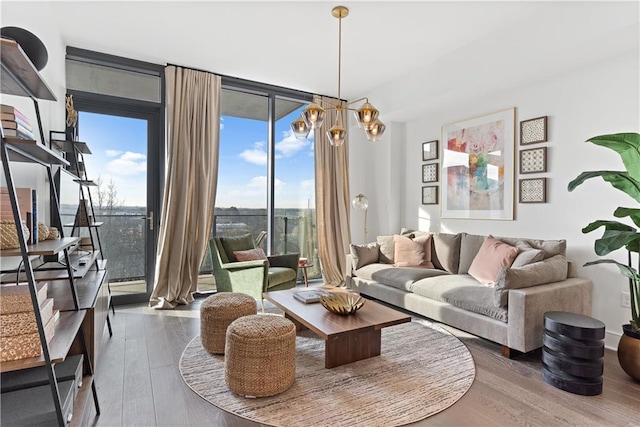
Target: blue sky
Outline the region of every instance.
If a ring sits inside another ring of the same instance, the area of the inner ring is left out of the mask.
[[[85,156],[88,178],[95,180],[100,176],[106,185],[112,179],[117,190],[118,198],[128,206],[143,206],[146,202],[146,121],[142,120],[80,112],[79,124],[80,140],[86,142],[93,152]],[[216,207],[266,208],[266,184],[267,122],[224,116],[221,121],[218,188],[216,199]],[[296,110],[276,122],[276,208],[298,208],[315,207],[314,190],[313,138],[298,140],[293,136],[289,126],[291,121],[299,116],[300,110]]]

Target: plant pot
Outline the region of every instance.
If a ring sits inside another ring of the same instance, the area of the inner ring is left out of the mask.
[[[623,325],[623,334],[619,342],[617,354],[619,362],[622,368],[626,373],[637,381],[640,381],[640,332],[636,332],[632,331],[630,323]]]

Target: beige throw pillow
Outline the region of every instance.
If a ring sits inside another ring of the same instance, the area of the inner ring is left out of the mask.
[[[353,269],[356,270],[360,268],[373,263],[377,263],[379,260],[379,247],[377,243],[371,243],[364,245],[358,245],[350,244],[350,251],[352,259]]]
[[[379,262],[387,264],[394,264],[394,236],[377,236],[376,242],[379,246],[380,255],[379,256]]]
[[[566,279],[568,274],[568,263],[565,255],[557,255],[547,259],[517,268],[504,268],[499,272],[494,291],[494,301],[497,307],[505,307],[508,303],[508,293],[509,289],[516,289],[556,282],[561,281]]]
[[[482,284],[493,286],[497,280],[500,269],[504,267],[509,268],[518,254],[517,248],[502,242],[490,235],[487,236],[478,253],[474,259],[469,269],[468,273]]]
[[[400,267],[418,267],[433,268],[430,258],[430,247],[431,245],[430,236],[424,236],[414,240],[405,236],[394,235],[394,265]],[[427,245],[429,249],[426,250]]]

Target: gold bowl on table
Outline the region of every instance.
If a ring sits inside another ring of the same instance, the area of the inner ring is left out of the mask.
[[[333,313],[341,315],[349,315],[354,313],[358,310],[365,304],[366,300],[358,294],[346,292],[340,292],[338,293],[332,293],[321,297],[320,302],[324,307],[324,308]]]

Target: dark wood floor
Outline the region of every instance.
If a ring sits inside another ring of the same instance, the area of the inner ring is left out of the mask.
[[[103,415],[95,419],[93,408],[82,425],[113,426],[254,426],[259,425],[221,411],[192,392],[184,383],[179,372],[178,365],[183,349],[199,331],[199,307],[202,299],[190,306],[168,311],[154,310],[141,305],[118,307],[112,319],[113,337],[105,333],[102,355],[98,365],[96,382]],[[529,425],[536,426],[640,426],[640,384],[627,377],[618,364],[615,352],[607,350],[605,358],[604,390],[601,395],[592,397],[577,396],[557,389],[543,382],[540,373],[540,353],[525,354],[511,361],[502,357],[500,346],[449,328],[456,335],[462,340],[472,353],[477,369],[475,382],[465,396],[450,408],[414,425],[493,426]]]

